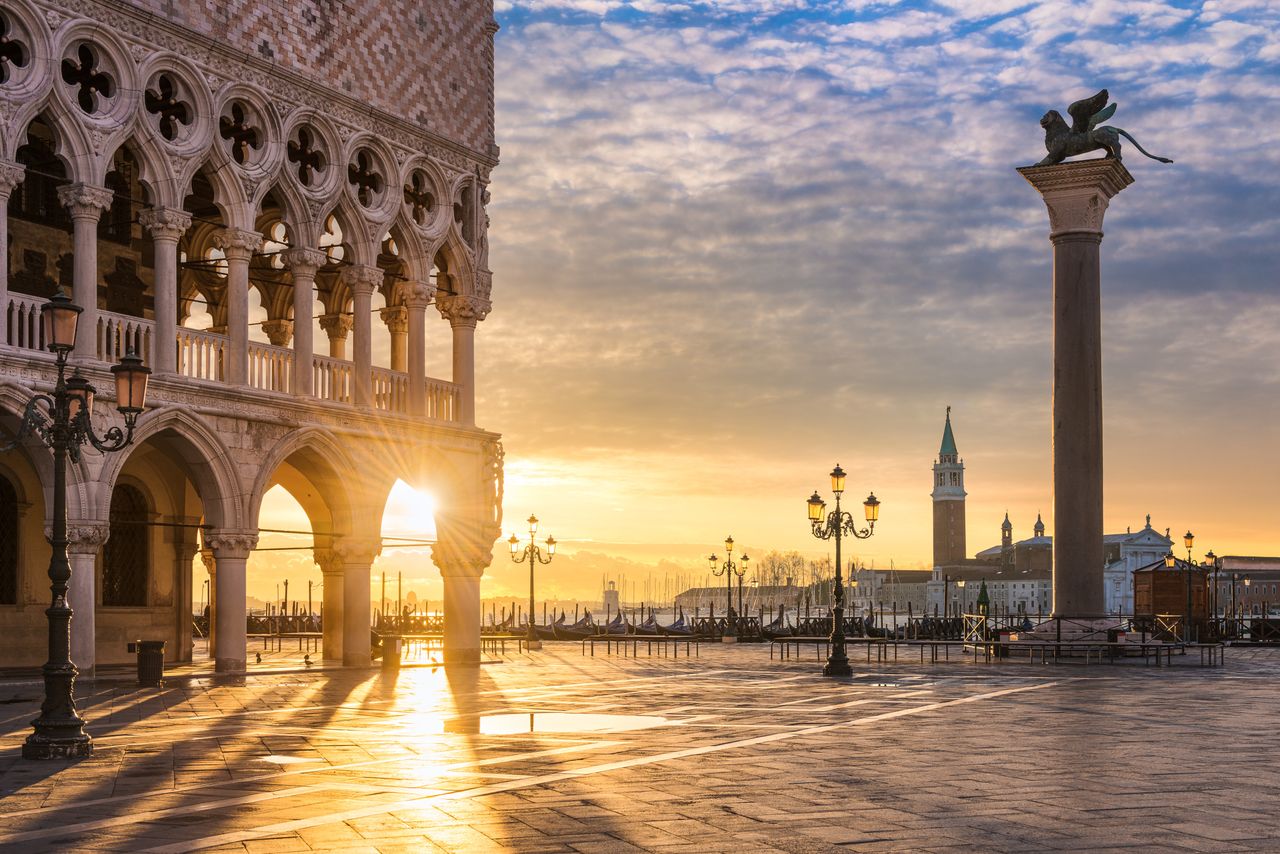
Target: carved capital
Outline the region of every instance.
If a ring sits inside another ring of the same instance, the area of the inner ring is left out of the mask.
[[[73,219],[91,219],[96,221],[104,210],[109,209],[114,196],[110,189],[81,183],[75,183],[59,187],[57,193],[60,203],[67,208]]]
[[[391,334],[406,334],[408,330],[408,309],[402,305],[380,309],[380,317]]]
[[[486,317],[492,307],[488,300],[469,295],[440,296],[436,301],[436,306],[441,315],[449,320],[453,326],[475,326]]]
[[[339,314],[331,314],[319,317],[319,324],[331,340],[346,340],[353,326],[354,320],[351,315]]]
[[[300,248],[290,248],[281,253],[281,259],[295,279],[302,278],[314,278],[317,272],[327,262],[327,255],[319,250]]]
[[[404,304],[410,309],[424,309],[432,303],[435,293],[435,288],[428,283],[412,281],[400,283],[399,292]]]
[[[341,279],[351,290],[355,294],[359,295],[370,294],[384,282],[385,274],[381,268],[362,265],[352,265],[343,268],[341,272]]]
[[[1111,198],[1133,182],[1133,178],[1121,162],[1110,158],[1038,167],[1024,167],[1017,169],[1041,194],[1047,207],[1050,220],[1050,237],[1054,239],[1066,235],[1095,235],[1101,239],[1104,216]]]
[[[332,560],[345,565],[369,566],[381,552],[381,540],[377,538],[344,537],[334,541],[330,549]]]
[[[192,216],[184,211],[168,208],[148,208],[139,213],[139,222],[155,240],[160,241],[177,242],[191,225]]]
[[[139,215],[139,222],[155,240],[163,240],[176,243],[190,227],[192,220],[192,216],[184,211],[170,208],[150,208],[142,211]]]
[[[292,335],[294,323],[286,319],[272,319],[262,323],[262,329],[272,345],[282,347],[287,345]]]
[[[103,523],[87,522],[69,522],[67,527],[68,551],[72,554],[95,554],[102,545],[108,540],[110,531],[109,526]],[[51,530],[46,532],[51,535]]]
[[[217,531],[207,533],[204,537],[205,546],[213,551],[215,561],[227,559],[247,559],[256,545],[258,538],[256,533],[244,531]]]
[[[248,261],[261,246],[262,238],[260,234],[256,232],[237,228],[225,228],[216,232],[212,236],[212,242],[218,248],[222,249],[228,260]]]
[[[19,164],[0,161],[0,198],[7,198],[15,187],[24,180],[25,172],[25,167]]]

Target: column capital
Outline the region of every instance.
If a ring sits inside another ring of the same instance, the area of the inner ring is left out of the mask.
[[[319,317],[319,323],[323,331],[327,333],[330,339],[346,339],[353,326],[354,320],[351,315],[341,314],[330,314]]]
[[[279,318],[267,320],[260,326],[273,346],[283,347],[287,345],[293,333],[293,321]]]
[[[217,248],[222,249],[228,260],[249,260],[260,247],[262,242],[262,236],[258,232],[236,228],[225,228],[215,232],[212,236],[212,242]]]
[[[484,320],[491,308],[491,303],[487,300],[469,295],[462,294],[439,297],[436,301],[436,306],[442,317],[447,318],[453,326],[466,326],[475,327],[479,321]]]
[[[203,539],[206,547],[212,550],[215,560],[228,559],[247,559],[250,553],[256,545],[258,538],[256,533],[248,531],[213,531],[206,534]]]
[[[25,176],[25,167],[20,164],[0,160],[0,196],[7,197],[17,185],[23,181]]]
[[[114,195],[110,189],[82,183],[75,183],[58,187],[57,192],[60,203],[67,208],[73,219],[98,219],[102,212],[110,208]]]
[[[95,554],[100,547],[108,540],[110,531],[108,524],[91,521],[70,521],[67,528],[68,550],[70,554]]]
[[[408,308],[403,305],[399,306],[387,307],[380,310],[380,318],[392,334],[404,334],[408,332]]]
[[[154,207],[142,210],[139,215],[139,223],[146,228],[154,240],[162,240],[176,243],[183,235],[191,225],[192,219],[191,215],[184,211],[170,208]]]
[[[371,266],[354,264],[341,269],[341,280],[356,294],[371,294],[377,288],[382,285],[385,278],[385,272],[380,268]]]
[[[290,248],[282,252],[280,258],[295,278],[300,276],[309,277],[314,277],[318,270],[325,265],[328,257],[325,253],[315,249],[299,248]]]
[[[1048,210],[1051,239],[1070,234],[1094,235],[1101,239],[1103,220],[1110,199],[1135,181],[1119,159],[1103,158],[1041,167],[1020,167],[1017,171],[1040,192]]]
[[[424,309],[432,303],[436,290],[434,286],[429,283],[413,281],[400,283],[398,291],[405,306],[412,309]]]
[[[382,547],[381,538],[343,537],[335,539],[329,550],[332,556],[332,560],[345,565],[369,566],[380,553]]]

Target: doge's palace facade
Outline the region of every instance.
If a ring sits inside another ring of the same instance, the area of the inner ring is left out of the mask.
[[[39,306],[61,286],[83,307],[73,364],[101,391],[94,415],[100,427],[117,420],[107,367],[132,349],[154,370],[147,409],[130,449],[107,457],[88,452],[71,473],[73,658],[83,671],[126,658],[125,643],[138,637],[168,640],[171,659],[191,656],[192,564],[199,554],[212,575],[212,644],[218,670],[240,671],[245,665],[246,561],[257,543],[259,506],[267,489],[282,484],[307,511],[323,576],[324,656],[356,665],[370,661],[370,567],[381,548],[381,515],[396,479],[434,492],[439,506],[433,559],[444,579],[447,660],[479,660],[479,583],[501,523],[502,451],[498,436],[475,426],[473,336],[490,309],[487,223],[488,177],[497,160],[493,123],[493,14],[490,0],[345,1],[307,0],[0,0],[0,239],[7,261],[0,271],[0,442],[12,436],[27,400],[52,386],[53,360],[40,341]],[[42,445],[32,443],[0,460],[0,666],[44,661],[51,460]],[[452,376],[426,376],[426,340],[451,336]]]

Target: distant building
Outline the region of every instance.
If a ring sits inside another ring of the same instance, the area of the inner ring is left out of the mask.
[[[762,607],[767,613],[784,606],[790,611],[805,609],[806,588],[790,584],[764,586],[744,584],[742,589],[743,611],[748,616],[759,612]],[[690,588],[675,596],[675,606],[690,615],[709,612],[713,608],[717,614],[723,614],[726,608],[726,585]],[[738,607],[738,589],[735,583],[732,595],[732,607],[736,611]]]
[[[1232,603],[1235,602],[1235,613],[1243,615],[1262,615],[1264,610],[1274,612],[1280,605],[1280,557],[1252,556],[1224,556],[1218,559],[1219,570],[1213,580],[1216,585],[1216,611],[1221,614],[1231,613]]]

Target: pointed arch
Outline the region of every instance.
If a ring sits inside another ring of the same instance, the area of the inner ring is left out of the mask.
[[[312,427],[289,433],[270,450],[264,459],[250,492],[246,518],[256,524],[265,492],[278,483],[282,484],[307,512],[314,534],[349,534],[357,520],[349,495],[353,485],[361,482],[363,476],[340,441],[327,430]],[[298,488],[304,483],[310,484],[314,489],[309,495]]]

